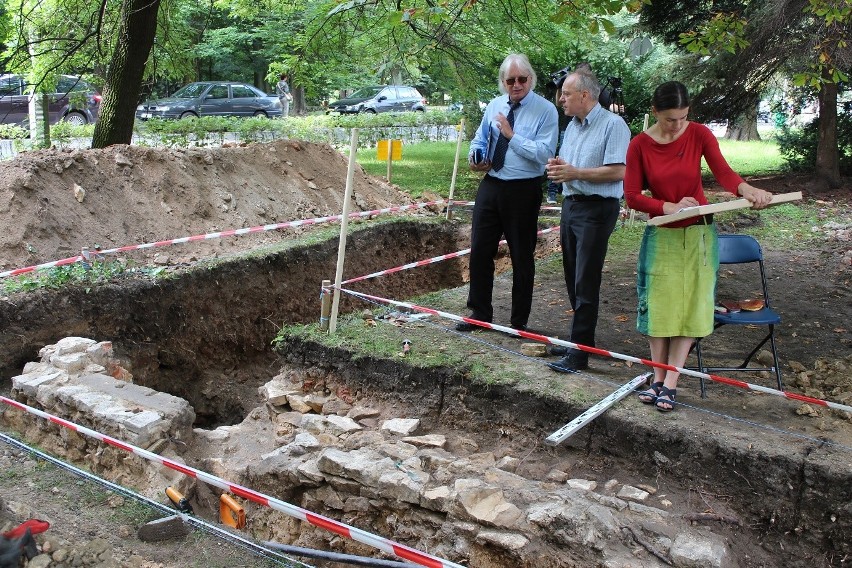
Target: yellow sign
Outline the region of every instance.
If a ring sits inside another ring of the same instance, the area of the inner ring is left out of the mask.
[[[402,154],[402,140],[396,139],[390,140],[391,144],[391,160],[401,160]],[[378,141],[377,150],[377,160],[388,160],[388,144],[389,140],[383,139]]]

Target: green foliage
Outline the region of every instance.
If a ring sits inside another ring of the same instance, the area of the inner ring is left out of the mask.
[[[794,128],[784,125],[776,136],[780,152],[785,162],[785,169],[789,171],[814,171],[816,165],[819,137],[819,123],[821,119],[817,118],[810,123],[798,128]],[[839,168],[841,175],[852,175],[852,112],[838,113],[837,127],[838,155]]]
[[[77,126],[65,121],[60,121],[51,126],[51,140],[54,145],[61,147],[71,144],[74,139],[87,139],[91,140],[95,126],[94,124],[89,124]]]
[[[724,51],[732,54],[747,47],[749,43],[743,36],[748,21],[735,14],[717,13],[697,30],[681,33],[680,42],[689,52],[707,56],[716,51]]]
[[[817,21],[821,22],[821,30],[814,38],[816,45],[812,47],[816,57],[807,69],[795,74],[793,80],[796,86],[808,86],[817,91],[823,83],[839,83],[848,81],[847,69],[841,69],[836,65],[845,58],[837,57],[838,52],[847,51],[849,27],[852,22],[852,2],[847,1],[843,2],[835,0],[809,0],[803,10],[807,14],[813,14]]]
[[[42,289],[58,289],[71,284],[88,287],[106,282],[123,274],[128,270],[126,263],[118,261],[94,262],[88,268],[80,263],[44,269],[14,277],[3,279],[0,284],[4,293],[27,292]],[[150,271],[151,275],[156,275],[157,271]]]
[[[11,139],[15,140],[22,139],[29,137],[29,131],[21,126],[12,124],[0,124],[0,139]]]
[[[200,146],[222,143],[231,132],[241,141],[268,141],[282,138],[303,140],[340,146],[348,144],[351,128],[359,128],[359,146],[364,147],[374,147],[380,139],[397,138],[412,142],[449,139],[454,137],[460,113],[450,113],[440,110],[431,110],[424,112],[414,112],[347,115],[330,115],[320,114],[276,120],[259,117],[246,118],[221,116],[176,120],[153,119],[146,121],[137,121],[134,127],[138,135],[153,142],[171,147]]]
[[[35,92],[54,92],[59,73],[83,74],[85,79],[92,79],[96,85],[103,82],[87,74],[97,67],[105,68],[111,51],[108,47],[111,43],[110,37],[121,11],[114,0],[102,4],[73,0],[31,3],[26,0],[10,0],[6,4],[5,17],[12,21],[4,26],[8,31],[4,44],[4,67],[7,71],[20,73],[26,77],[27,82],[35,86]]]

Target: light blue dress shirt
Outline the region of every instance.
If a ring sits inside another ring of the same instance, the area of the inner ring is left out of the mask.
[[[593,168],[605,165],[626,164],[626,155],[631,136],[629,128],[622,117],[613,113],[597,104],[582,122],[576,116],[570,121],[565,131],[559,155],[567,163],[578,168]],[[574,180],[563,183],[563,196],[578,194],[589,195],[595,194],[605,197],[623,198],[623,181],[607,182],[592,182],[581,180]]]
[[[534,92],[530,93],[520,101],[520,106],[514,112],[514,134],[510,141],[503,168],[498,171],[490,170],[488,175],[504,180],[525,179],[543,176],[547,161],[554,156],[558,137],[558,113],[554,104]],[[492,157],[500,133],[496,117],[499,112],[508,117],[510,108],[508,95],[502,95],[492,100],[485,109],[482,121],[470,146],[469,160],[476,149],[480,149],[489,161]]]

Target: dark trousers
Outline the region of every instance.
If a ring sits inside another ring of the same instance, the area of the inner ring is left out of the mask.
[[[561,215],[560,236],[563,258],[564,275],[571,305],[574,311],[570,334],[570,342],[595,347],[595,333],[598,317],[603,266],[608,247],[608,241],[617,221],[620,209],[619,200],[614,198],[601,198],[596,200],[588,200],[578,201],[567,199],[563,202]]]
[[[488,322],[493,320],[492,300],[495,266],[494,260],[501,237],[505,235],[509,250],[513,269],[512,302],[510,321],[512,327],[526,326],[531,310],[535,270],[534,255],[537,239],[538,215],[542,200],[542,178],[505,181],[486,175],[481,182],[477,192],[472,218],[470,266],[470,285],[467,306],[472,310],[471,317]]]

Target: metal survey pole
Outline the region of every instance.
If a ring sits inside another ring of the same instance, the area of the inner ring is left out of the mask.
[[[343,205],[340,235],[339,240],[337,264],[336,268],[333,298],[328,330],[330,334],[335,333],[340,299],[340,286],[342,279],[350,205],[351,197],[353,190],[353,182],[357,151],[358,135],[358,129],[353,127],[351,135],[348,167]]]
[[[453,170],[452,174],[446,211],[446,219],[451,219],[451,206],[454,195],[458,168],[459,155],[464,131],[465,119],[462,117],[459,127],[457,139],[457,146],[456,150]]]
[[[547,445],[558,445],[617,402],[633,392],[638,387],[647,381],[652,374],[646,373],[636,377],[615,391],[562,427],[553,433],[544,440]]]

